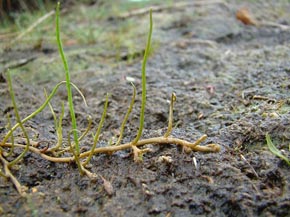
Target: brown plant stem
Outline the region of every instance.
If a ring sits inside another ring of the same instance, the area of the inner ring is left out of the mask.
[[[174,144],[184,146],[191,149],[192,151],[211,152],[219,152],[221,148],[220,149],[220,145],[216,144],[210,144],[203,146],[198,145],[208,137],[205,134],[198,139],[194,142],[192,143],[181,139],[169,137],[154,137],[152,138],[139,140],[135,145],[136,146],[141,146],[149,144],[155,145],[159,145]],[[132,142],[128,143],[126,143],[121,145],[115,146],[98,147],[93,150],[93,154],[111,154],[117,151],[123,150],[127,149],[132,148]],[[29,150],[39,155],[45,159],[53,162],[60,163],[65,163],[74,162],[76,158],[72,157],[53,157],[41,152],[40,150],[34,147],[30,146],[29,145]],[[79,158],[83,158],[89,156],[91,152],[91,151],[92,150],[81,153],[80,152]],[[25,148],[25,145],[17,144],[15,142],[14,147],[17,148],[15,147]],[[5,147],[10,147],[13,145],[10,143],[6,143],[1,146]]]
[[[9,163],[8,161],[4,159],[2,155],[0,155],[0,159],[2,162],[5,174],[6,177],[9,178],[14,185],[19,194],[23,197],[26,196],[26,192],[27,188],[24,186],[22,186],[16,178],[11,172],[9,168]],[[25,148],[25,146],[22,147]]]

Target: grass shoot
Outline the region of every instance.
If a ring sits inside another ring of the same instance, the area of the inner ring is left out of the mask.
[[[70,78],[70,74],[67,60],[64,53],[62,44],[60,36],[60,26],[59,22],[60,18],[60,2],[57,3],[56,12],[56,35],[59,52],[62,60],[65,72],[66,80],[66,86],[67,90],[69,107],[72,124],[72,130],[75,144],[76,154],[79,155],[80,151],[79,143],[78,141],[77,126],[75,114],[74,109],[73,99],[72,94]]]
[[[281,153],[281,151],[277,149],[275,145],[273,143],[271,139],[269,134],[267,132],[266,136],[266,140],[269,150],[275,155],[283,160],[290,166],[290,159],[289,159]]]

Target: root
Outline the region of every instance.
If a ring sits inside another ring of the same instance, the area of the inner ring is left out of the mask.
[[[156,137],[140,140],[134,145],[137,149],[142,152],[142,150],[136,147],[150,144],[153,145],[163,145],[174,144],[182,146],[188,148],[192,151],[209,152],[219,152],[221,148],[219,144],[209,144],[204,146],[198,145],[202,142],[208,137],[204,135],[192,143],[181,139],[170,137]],[[121,145],[115,146],[98,147],[91,151],[87,151],[79,154],[79,158],[81,159],[89,156],[91,153],[96,154],[111,154],[115,152],[132,148],[132,142],[126,143]],[[70,163],[75,161],[75,157],[53,157],[41,152],[42,151],[32,146],[29,146],[29,150],[34,153],[39,155],[43,158],[49,161],[57,163]],[[12,143],[6,143],[1,145],[3,147],[12,147]],[[27,145],[18,144],[14,144],[14,147],[23,148]],[[31,143],[33,144],[37,143],[32,141]]]
[[[27,187],[21,185],[19,181],[16,178],[11,172],[9,168],[9,163],[8,161],[4,159],[2,155],[0,155],[0,159],[3,165],[4,171],[5,178],[6,176],[14,185],[19,194],[23,197],[27,196],[26,195]],[[25,149],[25,146],[24,147]]]
[[[143,149],[139,149],[138,146],[142,146],[150,144],[153,145],[163,145],[174,144],[179,145],[183,147],[187,150],[195,151],[208,152],[219,152],[221,148],[219,144],[209,144],[204,146],[198,145],[202,142],[208,137],[204,135],[192,143],[181,139],[169,137],[155,137],[147,139],[140,140],[135,144],[133,146],[132,142],[123,144],[122,145],[102,147],[96,148],[93,150],[81,153],[80,153],[77,160],[75,154],[71,157],[56,157],[50,156],[42,152],[42,150],[32,146],[29,146],[29,151],[30,151],[49,161],[57,163],[66,163],[77,162],[79,159],[86,158],[93,154],[111,154],[115,152],[127,149],[133,149],[134,159],[135,162],[141,162],[144,153],[151,150],[147,148]],[[4,175],[11,180],[19,194],[25,197],[27,188],[21,185],[20,183],[11,172],[9,168],[9,163],[0,153],[0,159],[2,163],[4,170]],[[80,168],[84,175],[88,176],[90,179],[94,179],[98,177],[98,175],[91,172],[85,168],[85,162],[79,164]],[[2,148],[10,148],[14,145],[14,148],[19,148],[26,149],[27,145],[7,143],[1,145]],[[31,141],[31,145],[38,143]]]

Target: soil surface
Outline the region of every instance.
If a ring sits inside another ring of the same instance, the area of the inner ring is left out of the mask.
[[[290,216],[290,167],[282,160],[271,153],[267,146],[265,136],[268,132],[274,144],[289,159],[290,129],[290,1],[261,1],[248,2],[230,1],[226,4],[212,4],[200,6],[191,6],[160,10],[153,13],[154,24],[153,41],[157,44],[151,54],[147,66],[147,101],[145,115],[145,127],[142,139],[161,135],[166,131],[170,97],[172,92],[176,93],[177,99],[174,109],[174,128],[171,136],[192,141],[207,133],[208,138],[204,144],[217,143],[222,147],[219,153],[203,153],[197,152],[185,153],[181,147],[174,145],[146,145],[153,150],[144,155],[142,164],[133,162],[132,150],[119,151],[111,155],[100,154],[93,157],[89,170],[104,177],[113,186],[113,192],[107,191],[101,178],[92,180],[85,176],[81,176],[75,164],[57,163],[50,162],[33,153],[26,154],[24,158],[12,171],[21,184],[28,187],[28,197],[21,198],[10,181],[0,178],[0,212],[4,216],[166,216]],[[133,140],[138,129],[141,94],[141,67],[142,57],[137,55],[130,61],[126,61],[126,55],[113,65],[98,62],[100,58],[90,50],[74,55],[74,65],[89,57],[96,62],[85,70],[72,72],[72,79],[86,97],[88,108],[84,104],[80,96],[75,91],[74,98],[79,129],[83,131],[86,127],[88,113],[93,117],[93,126],[95,130],[102,114],[106,93],[110,93],[108,112],[98,146],[106,145],[117,136],[124,116],[131,100],[132,90],[129,80],[133,80],[138,92],[136,103],[125,129],[124,143]],[[50,91],[59,80],[53,78],[42,82],[36,77],[28,82],[19,74],[14,76],[13,84],[21,117],[27,116],[44,102],[43,86]],[[57,141],[51,111],[47,108],[25,125],[33,141],[43,141],[40,148],[44,148],[48,142],[52,146]],[[6,132],[7,114],[15,121],[5,77],[2,72],[0,82],[0,134],[2,139]],[[38,51],[24,49],[13,49],[3,54],[2,62],[32,57],[29,65],[38,60]],[[235,12],[242,7],[247,7],[259,25],[246,25],[236,19]],[[60,103],[67,100],[65,87],[61,87],[53,99],[52,104],[58,115],[61,111]],[[124,19],[142,23],[146,38],[148,27],[148,14]],[[70,129],[70,118],[66,103],[63,125],[65,139]],[[89,135],[81,143],[82,150],[87,150],[93,142]],[[51,55],[58,55],[56,46],[50,52],[42,53],[41,59],[51,59]],[[126,21],[112,19],[108,19],[105,24],[112,27]],[[18,141],[23,135],[17,130],[14,137]],[[142,49],[145,42],[142,37],[143,41],[136,39]],[[109,51],[103,50],[103,58],[109,55]],[[17,156],[22,151],[17,149],[13,157]],[[275,23],[283,26],[269,25]]]

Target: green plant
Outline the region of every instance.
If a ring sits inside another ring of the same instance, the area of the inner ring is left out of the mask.
[[[277,149],[275,145],[273,143],[271,139],[269,134],[267,132],[266,136],[266,140],[269,150],[275,155],[283,160],[290,166],[290,159],[289,159],[281,153],[281,151]]]
[[[148,144],[160,145],[171,144],[179,145],[186,149],[191,151],[216,152],[220,152],[220,146],[216,144],[210,144],[203,146],[198,145],[208,137],[205,134],[194,142],[190,142],[169,136],[171,135],[173,120],[173,107],[176,100],[175,94],[172,94],[169,110],[169,115],[168,128],[164,136],[141,139],[145,117],[146,93],[146,66],[150,48],[152,31],[153,27],[152,11],[150,11],[150,28],[143,61],[142,66],[142,97],[139,128],[135,139],[129,143],[121,144],[125,126],[134,105],[136,94],[136,89],[133,84],[133,91],[131,103],[123,120],[120,131],[121,132],[116,144],[103,147],[97,147],[98,142],[102,127],[105,120],[109,99],[109,95],[107,94],[102,116],[96,132],[93,136],[93,143],[90,151],[81,152],[80,145],[83,138],[88,135],[91,128],[91,118],[89,115],[87,128],[81,135],[78,130],[75,118],[72,94],[71,85],[77,90],[86,104],[85,98],[76,86],[70,80],[69,68],[64,54],[60,37],[59,14],[59,9],[60,5],[58,2],[56,16],[56,36],[58,44],[59,52],[61,56],[66,76],[66,80],[58,83],[49,95],[45,93],[46,100],[41,106],[28,116],[21,120],[18,114],[17,105],[15,98],[9,70],[7,71],[8,84],[17,122],[13,127],[8,123],[8,131],[0,143],[0,159],[3,170],[0,168],[0,176],[10,179],[13,183],[20,195],[25,196],[26,190],[13,175],[10,170],[12,166],[19,162],[28,151],[32,152],[49,161],[57,163],[68,163],[75,162],[81,174],[93,178],[99,177],[103,180],[105,189],[109,189],[103,176],[91,173],[86,167],[93,155],[101,153],[109,154],[126,149],[133,149],[134,156],[134,160],[138,161],[142,160],[142,155],[149,149],[139,149],[138,147]],[[49,148],[39,149],[37,147],[38,142],[33,140],[28,137],[24,124],[29,120],[37,115],[48,105],[53,116],[58,139],[55,146]],[[57,117],[50,102],[53,97],[56,93],[58,89],[62,84],[66,84],[70,114],[72,123],[72,128],[68,135],[66,147],[63,143],[62,121],[64,110],[63,103],[61,107],[61,115]],[[26,140],[26,145],[16,143],[13,132],[20,127],[23,132]],[[19,148],[24,150],[17,158],[9,162],[6,157]],[[69,157],[63,157],[63,153],[69,154]],[[74,139],[72,143],[70,137],[72,133]]]
[[[30,141],[27,132],[24,127],[22,122],[20,118],[17,106],[15,99],[14,90],[13,92],[11,77],[9,72],[8,70],[7,76],[7,80],[8,80],[10,96],[12,101],[13,106],[15,115],[17,122],[18,123],[20,127],[23,132],[24,136],[25,137],[27,142],[25,148],[21,154],[7,165],[10,167],[11,167],[17,163],[22,159],[29,149],[30,143]],[[13,142],[13,139],[12,140]]]
[[[59,18],[60,8],[60,2],[57,3],[56,14],[56,34],[58,47],[61,58],[63,62],[66,78],[66,85],[68,97],[69,108],[71,117],[73,134],[75,143],[76,153],[78,156],[80,152],[80,150],[78,141],[77,126],[76,119],[74,110],[74,106],[73,102],[71,86],[70,81],[70,74],[68,65],[67,60],[64,54],[63,48],[60,36]]]

